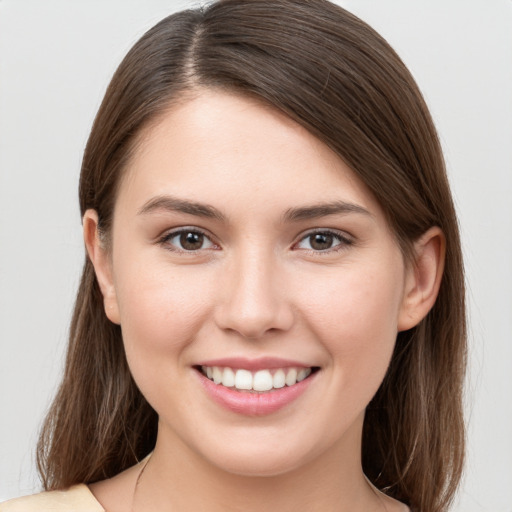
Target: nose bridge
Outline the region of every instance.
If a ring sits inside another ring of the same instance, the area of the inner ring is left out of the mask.
[[[291,308],[286,299],[282,285],[278,258],[272,250],[266,247],[252,245],[241,249],[234,254],[226,271],[228,275],[225,276],[226,286],[218,313],[218,323],[221,328],[236,331],[245,338],[258,338],[271,330],[288,330],[293,320]]]

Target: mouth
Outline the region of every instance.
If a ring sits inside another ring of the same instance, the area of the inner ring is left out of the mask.
[[[249,393],[265,393],[272,392],[287,387],[292,387],[309,378],[320,369],[317,367],[292,367],[260,369],[256,371],[251,371],[247,369],[217,366],[208,366],[202,365],[193,367],[209,380],[215,384],[235,391]]]

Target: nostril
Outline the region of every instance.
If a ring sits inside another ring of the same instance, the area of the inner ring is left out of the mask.
[[[231,303],[222,305],[216,313],[216,323],[222,330],[236,333],[246,339],[255,341],[272,334],[276,334],[280,332],[289,330],[293,324],[294,317],[290,307],[287,303],[275,304],[260,304],[250,308],[248,304],[241,304],[233,300]]]

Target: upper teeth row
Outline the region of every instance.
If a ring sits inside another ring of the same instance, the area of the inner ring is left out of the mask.
[[[286,385],[291,386],[305,379],[311,372],[311,368],[294,368],[278,369],[272,374],[270,370],[264,369],[253,373],[244,369],[234,369],[227,367],[223,368],[219,367],[209,367],[203,366],[202,370],[205,375],[216,384],[221,384],[226,387],[233,387],[240,390],[268,391],[274,388],[281,388]]]

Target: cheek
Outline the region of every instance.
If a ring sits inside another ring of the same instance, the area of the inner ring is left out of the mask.
[[[337,374],[343,381],[343,386],[361,386],[378,387],[386,372],[394,347],[398,330],[397,325],[399,310],[402,298],[403,275],[398,271],[393,271],[393,266],[388,267],[384,266],[373,267],[369,265],[363,268],[340,273],[338,277],[324,282],[322,286],[310,286],[308,295],[303,298],[308,301],[308,306],[301,309],[308,311],[306,317],[309,327],[324,346],[330,357],[332,367],[338,370]]]
[[[180,271],[171,272],[168,265],[132,265],[128,268],[123,268],[122,279],[117,284],[118,298],[124,347],[130,371],[138,387],[151,405],[158,411],[165,410],[170,400],[178,408],[180,403],[178,392],[181,388],[181,383],[186,376],[183,361],[187,353],[187,349],[197,336],[199,331],[204,328],[208,311],[209,290],[208,281],[199,277],[191,279],[189,273]]]
[[[207,276],[198,275],[197,268],[188,270],[182,268],[174,270],[165,262],[148,263],[147,259],[140,258],[145,264],[134,264],[133,259],[128,258],[119,262],[120,276],[116,283],[116,291],[118,299],[124,343],[128,359],[135,366],[142,366],[142,362],[150,362],[153,370],[165,362],[164,355],[175,355],[174,362],[178,363],[177,355],[192,341],[204,324],[205,318],[208,314],[208,306],[211,287]]]

